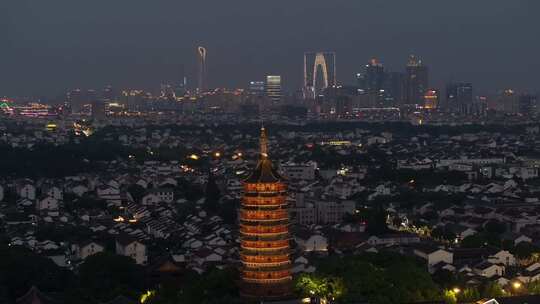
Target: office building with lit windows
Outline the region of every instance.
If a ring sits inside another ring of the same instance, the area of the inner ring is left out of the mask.
[[[278,103],[281,102],[282,98],[282,85],[281,76],[277,75],[268,75],[266,78],[266,94],[269,99],[274,103]]]
[[[425,91],[428,89],[429,83],[428,67],[423,64],[421,60],[414,55],[410,55],[406,67],[405,90],[405,104],[421,104],[423,103]]]
[[[447,85],[446,90],[446,105],[447,109],[453,112],[461,114],[469,114],[471,111],[473,103],[473,88],[471,83],[465,82],[454,82]]]

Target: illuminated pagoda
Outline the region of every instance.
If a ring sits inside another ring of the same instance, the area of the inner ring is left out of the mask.
[[[290,295],[292,283],[289,236],[289,221],[288,206],[286,202],[286,192],[287,188],[284,180],[273,167],[268,155],[267,137],[264,126],[261,130],[260,145],[260,158],[255,169],[244,182],[244,193],[240,213],[241,258],[242,264],[241,276],[242,282],[240,290],[242,297],[247,299],[260,300],[282,299]]]

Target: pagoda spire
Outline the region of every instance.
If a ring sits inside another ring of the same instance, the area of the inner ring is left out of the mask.
[[[260,141],[260,151],[261,159],[267,159],[268,155],[268,141],[265,129],[263,125],[261,128]]]

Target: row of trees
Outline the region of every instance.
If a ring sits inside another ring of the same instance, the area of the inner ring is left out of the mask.
[[[371,304],[409,303],[435,301],[443,301],[448,304],[463,303],[472,303],[484,298],[495,298],[505,296],[529,294],[540,294],[540,281],[524,284],[514,282],[504,289],[496,282],[487,282],[478,286],[464,288],[466,279],[446,270],[438,271],[432,277],[417,260],[394,253],[385,253],[371,254],[367,253],[359,256],[331,257],[319,260],[317,264],[317,271],[312,274],[303,274],[295,279],[295,289],[298,296],[322,298],[331,301],[335,299],[340,303],[350,303],[367,302]]]
[[[322,297],[339,299],[340,303],[356,303],[363,300],[374,304],[407,303],[437,300],[442,298],[441,290],[430,277],[426,270],[413,259],[390,253],[381,253],[377,254],[365,254],[357,256],[339,257],[331,257],[320,260],[317,264],[317,273],[300,276],[297,280],[295,285],[297,291],[300,295],[307,296],[314,294]]]
[[[187,270],[182,279],[171,281],[163,281],[158,291],[148,280],[148,275],[143,267],[138,265],[130,258],[105,252],[96,254],[89,257],[79,266],[77,273],[59,267],[50,259],[38,255],[23,247],[0,245],[0,303],[14,303],[15,299],[23,295],[33,286],[38,287],[41,291],[51,295],[61,303],[86,304],[94,304],[103,303],[122,295],[138,303],[145,294],[145,303],[156,304],[209,303],[238,303],[237,281],[238,275],[236,269],[229,269],[221,270],[215,269],[201,275]],[[154,290],[149,295],[148,290]]]

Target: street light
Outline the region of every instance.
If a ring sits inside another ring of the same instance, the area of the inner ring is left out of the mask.
[[[522,286],[521,282],[517,281],[513,283],[512,282],[512,287],[517,290],[518,288],[519,290]]]
[[[456,294],[457,294],[461,292],[460,288],[456,287],[455,287],[451,290]]]

